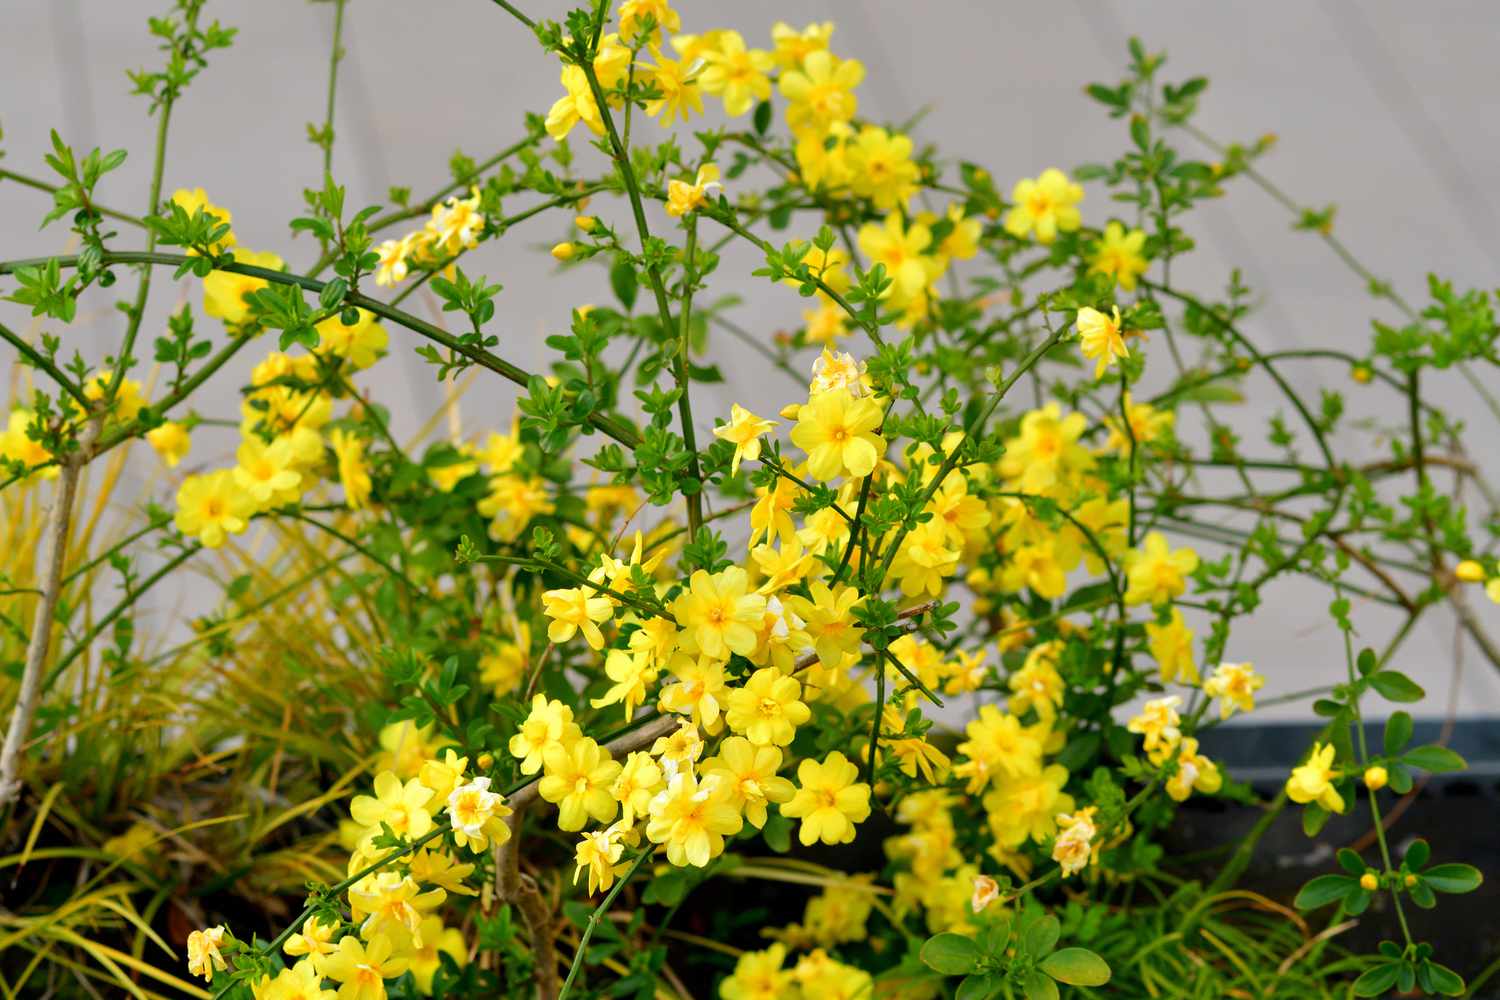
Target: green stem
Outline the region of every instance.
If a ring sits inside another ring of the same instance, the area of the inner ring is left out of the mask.
[[[325,120],[322,135],[323,158],[322,163],[322,173],[326,180],[331,174],[331,169],[334,141],[334,128],[338,67],[344,55],[341,45],[345,11],[347,0],[335,0],[335,13],[329,65]]]
[[[23,338],[0,323],[0,338],[11,344],[23,358],[33,366],[44,373],[77,402],[86,414],[93,406],[77,384],[70,379],[51,361],[38,351]]]
[[[621,891],[657,848],[653,846],[641,851],[630,868],[611,890],[590,916],[581,936],[578,947],[566,978],[556,1000],[565,1000],[585,960],[586,950],[600,919],[607,911]]]
[[[5,169],[0,168],[0,181],[8,180],[53,195],[64,188],[35,178]],[[145,229],[146,224],[140,217],[103,206],[91,200],[88,207],[103,216]]]

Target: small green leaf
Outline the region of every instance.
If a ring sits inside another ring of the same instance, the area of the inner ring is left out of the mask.
[[[1399,755],[1404,748],[1409,744],[1413,731],[1413,721],[1411,715],[1404,711],[1396,711],[1387,720],[1384,732],[1384,752],[1390,756]]]
[[[1400,976],[1402,966],[1399,962],[1374,967],[1368,970],[1355,980],[1352,987],[1354,995],[1362,997],[1377,997],[1389,990],[1395,985]]]
[[[1294,904],[1297,908],[1308,910],[1315,909],[1345,897],[1351,886],[1357,886],[1357,880],[1347,875],[1325,874],[1314,878],[1304,885],[1297,895]]]
[[[1057,919],[1049,914],[1040,918],[1024,932],[1024,948],[1026,953],[1034,958],[1039,958],[1050,953],[1055,946],[1060,935],[1060,925]]]
[[[1085,948],[1067,947],[1056,951],[1046,957],[1040,964],[1041,970],[1057,981],[1076,986],[1099,986],[1108,982],[1112,971],[1103,959]]]
[[[1461,996],[1465,990],[1465,984],[1463,978],[1451,969],[1434,962],[1427,961],[1422,963],[1422,967],[1426,974],[1428,986],[1432,991],[1441,995],[1452,996]]]
[[[956,993],[956,1000],[989,1000],[998,994],[1003,984],[1003,977],[989,973],[966,976],[960,983]]]
[[[1447,748],[1435,744],[1415,748],[1403,755],[1402,759],[1407,765],[1434,773],[1461,771],[1467,767],[1467,763],[1462,756]]]
[[[943,975],[957,975],[966,974],[976,969],[981,956],[978,946],[972,939],[956,933],[946,932],[937,935],[925,942],[920,951],[920,957],[924,964]]]
[[[1386,699],[1395,702],[1407,703],[1421,701],[1425,696],[1425,690],[1401,672],[1386,670],[1371,675],[1370,681],[1375,690]]]
[[[1032,970],[1026,977],[1024,981],[1024,992],[1026,1000],[1059,1000],[1059,992],[1054,981],[1039,970]]]
[[[1404,865],[1408,870],[1417,871],[1425,867],[1431,855],[1430,845],[1425,839],[1419,838],[1413,841],[1407,849],[1404,856]]]
[[[1462,863],[1446,863],[1431,867],[1421,872],[1420,878],[1435,891],[1453,894],[1460,894],[1474,891],[1484,882],[1481,872],[1473,866]]]

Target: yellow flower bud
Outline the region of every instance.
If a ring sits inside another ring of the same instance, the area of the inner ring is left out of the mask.
[[[476,767],[482,771],[486,771],[493,767],[494,763],[494,755],[488,752],[484,752],[476,758]]]
[[[1363,779],[1368,788],[1376,792],[1388,784],[1388,774],[1385,767],[1377,765],[1369,767],[1364,773]]]
[[[565,261],[569,260],[574,256],[576,248],[571,242],[562,242],[555,245],[551,250],[551,255],[556,259],[560,261]]]
[[[1413,886],[1417,883],[1417,879],[1415,875],[1411,874],[1406,874],[1404,877],[1404,885],[1409,888]]]
[[[1350,373],[1352,379],[1359,384],[1369,384],[1374,376],[1372,372],[1366,365],[1354,365]]]
[[[1485,575],[1483,566],[1475,560],[1463,560],[1456,565],[1454,572],[1455,576],[1461,581],[1470,583],[1483,581]]]
[[[599,222],[596,218],[585,215],[579,215],[574,220],[575,226],[585,233],[591,233]]]
[[[1379,886],[1379,881],[1377,875],[1372,871],[1366,871],[1360,878],[1360,886],[1367,891],[1375,891]]]

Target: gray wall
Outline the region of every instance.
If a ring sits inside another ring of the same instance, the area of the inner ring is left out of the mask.
[[[1306,204],[1340,203],[1336,229],[1377,272],[1420,301],[1428,270],[1466,286],[1496,285],[1497,224],[1494,42],[1500,11],[1494,3],[1133,3],[1074,0],[1047,4],[847,2],[735,4],[714,0],[682,4],[685,31],[730,25],[764,46],[773,21],[836,20],[835,50],[867,63],[861,114],[897,122],[930,105],[917,138],[942,141],[946,155],[982,161],[1002,180],[1106,157],[1123,147],[1122,129],[1081,93],[1085,82],[1117,80],[1130,33],[1171,54],[1167,77],[1211,76],[1198,122],[1220,138],[1249,138],[1274,130],[1282,141],[1265,169]],[[556,95],[556,67],[504,13],[480,0],[362,1],[351,3],[338,103],[335,171],[356,204],[380,199],[390,183],[426,192],[446,180],[446,157],[455,147],[482,158],[518,135],[522,109],[545,110]],[[318,153],[305,142],[305,123],[322,119],[332,7],[292,0],[210,4],[210,14],[240,28],[239,39],[190,90],[174,120],[166,188],[201,185],[232,212],[242,246],[280,251],[295,268],[316,256],[307,239],[289,243],[285,226],[319,173]],[[157,64],[143,21],[162,0],[8,0],[0,6],[0,109],[7,167],[39,175],[50,126],[77,146],[131,147],[131,162],[108,181],[103,197],[127,210],[142,211],[150,154],[144,102],[127,94],[126,69]],[[1246,326],[1267,350],[1319,344],[1362,351],[1371,315],[1384,315],[1319,241],[1291,232],[1289,217],[1263,194],[1240,182],[1230,198],[1199,211],[1191,227],[1201,249],[1176,271],[1176,280],[1213,295],[1239,265],[1263,307]],[[1332,682],[1343,674],[1339,638],[1326,616],[1327,591],[1294,582],[1273,588],[1267,606],[1237,632],[1230,658],[1253,660],[1270,678],[1267,695]],[[545,253],[525,254],[509,239],[465,267],[505,283],[497,324],[503,355],[538,368],[544,334],[565,328],[569,307],[608,294],[598,273],[555,274]],[[1451,616],[1432,614],[1403,652],[1403,664],[1435,694],[1425,707],[1435,713],[1452,697],[1463,714],[1493,711],[1500,702],[1500,678],[1472,652],[1455,661]],[[443,390],[399,338],[391,357],[361,379],[398,411],[398,427],[412,431],[440,405]],[[702,429],[734,399],[773,410],[797,388],[727,339],[729,384],[695,390]],[[64,251],[60,230],[34,231],[45,199],[16,185],[0,184],[0,258]],[[795,324],[801,302],[793,294],[771,297],[726,266],[721,287],[758,296],[740,320],[763,336]],[[513,387],[491,378],[467,394],[461,411],[467,429],[501,423],[513,407]],[[1436,385],[1475,426],[1470,451],[1493,461],[1493,424],[1472,393],[1457,382]],[[72,334],[97,358],[118,331],[107,297],[93,297],[85,326]],[[1297,388],[1352,387],[1340,366],[1294,370]],[[1379,643],[1394,622],[1377,608],[1359,607],[1364,642]],[[1245,409],[1249,429],[1284,405],[1261,384]],[[562,236],[560,220],[534,223],[514,236],[543,248]],[[162,286],[152,310],[153,324],[193,286]],[[222,461],[233,445],[196,441],[192,465]],[[231,409],[243,371],[213,382],[222,409]],[[1109,211],[1097,187],[1082,206],[1092,221]],[[141,485],[166,500],[172,485],[151,472]],[[1500,613],[1476,593],[1479,615],[1500,630]],[[564,6],[532,1],[533,14],[558,15]],[[24,325],[24,314],[5,306],[7,322]],[[1379,457],[1365,438],[1356,457]],[[595,207],[625,221],[619,207]]]

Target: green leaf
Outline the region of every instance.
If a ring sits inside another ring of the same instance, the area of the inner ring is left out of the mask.
[[[1358,885],[1357,880],[1347,875],[1325,874],[1314,878],[1304,885],[1297,895],[1293,905],[1300,909],[1315,909],[1343,898],[1348,892],[1351,885]]]
[[[1108,982],[1112,971],[1103,959],[1087,949],[1075,947],[1067,947],[1054,952],[1046,957],[1040,964],[1041,970],[1057,981],[1076,986],[1099,986]]]
[[[1413,733],[1413,721],[1411,715],[1404,711],[1396,711],[1387,720],[1384,732],[1384,751],[1387,755],[1394,756],[1399,754],[1409,743]]]
[[[1467,764],[1463,757],[1450,749],[1435,744],[1417,747],[1403,755],[1402,759],[1407,765],[1434,773],[1461,771],[1467,768]]]
[[[974,940],[960,934],[945,932],[937,935],[925,942],[920,951],[920,958],[928,967],[945,975],[959,975],[973,972],[977,967],[982,954]]]
[[[1034,958],[1039,958],[1049,953],[1055,947],[1060,935],[1060,925],[1057,919],[1049,914],[1040,918],[1024,932],[1024,948],[1026,953]]]
[[[1463,978],[1451,969],[1434,962],[1427,961],[1422,964],[1431,990],[1441,995],[1454,996],[1461,996],[1465,990],[1465,984]]]
[[[1059,1000],[1059,992],[1054,981],[1038,970],[1033,970],[1026,977],[1024,981],[1024,993],[1026,1000]]]
[[[1417,871],[1425,867],[1431,855],[1430,844],[1424,839],[1418,838],[1413,841],[1407,849],[1404,856],[1404,865],[1408,870]]]
[[[1375,967],[1368,970],[1356,979],[1352,987],[1354,995],[1362,997],[1377,997],[1392,988],[1399,978],[1402,966],[1399,962]]]
[[[1407,703],[1421,701],[1425,696],[1425,690],[1405,675],[1397,671],[1385,670],[1371,675],[1370,681],[1375,690],[1389,701]]]
[[[762,101],[757,104],[753,114],[753,124],[756,134],[765,135],[768,131],[772,121],[773,109],[770,101]]]
[[[1003,977],[995,974],[986,973],[966,976],[960,983],[956,993],[956,1000],[988,1000],[998,994],[1003,984]]]
[[[638,280],[635,269],[627,257],[621,256],[616,258],[610,269],[609,276],[612,289],[627,312],[632,309],[637,299],[638,291]]]
[[[1431,867],[1421,872],[1420,878],[1437,892],[1460,894],[1474,891],[1484,882],[1481,872],[1473,866],[1462,863],[1446,863]]]

